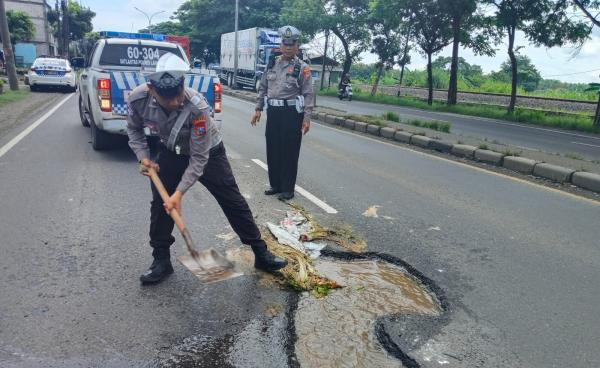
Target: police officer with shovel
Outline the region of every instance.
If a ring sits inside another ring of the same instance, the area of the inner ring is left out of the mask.
[[[309,132],[311,115],[314,105],[314,98],[311,73],[309,66],[298,58],[300,31],[293,26],[285,26],[278,29],[281,37],[281,55],[269,62],[266,70],[261,79],[255,113],[250,121],[254,127],[260,119],[263,108],[267,108],[266,140],[268,173],[271,188],[265,191],[266,195],[279,194],[278,199],[283,200],[288,200],[294,197],[294,190],[297,176],[298,162],[302,136]]]
[[[251,246],[255,256],[255,267],[268,272],[273,272],[286,266],[287,262],[269,252],[244,197],[240,193],[225,152],[221,131],[211,117],[210,108],[205,98],[194,90],[184,87],[185,74],[189,71],[189,66],[181,58],[169,53],[160,58],[155,72],[147,76],[149,83],[142,84],[132,91],[128,99],[128,120],[127,128],[130,146],[143,167],[155,169],[171,198],[164,204],[155,186],[151,186],[153,197],[151,204],[150,233],[150,243],[154,260],[147,272],[140,277],[142,284],[157,284],[173,272],[170,256],[170,247],[176,239],[172,236],[174,223],[168,212],[175,208],[180,214],[183,196],[195,182],[200,181],[218,202],[232,227],[243,243]],[[151,161],[147,140],[144,131],[145,127],[157,133],[160,139],[158,159]]]

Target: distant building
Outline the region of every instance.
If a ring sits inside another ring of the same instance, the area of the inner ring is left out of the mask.
[[[5,4],[6,10],[22,11],[28,14],[35,27],[34,39],[23,42],[34,44],[38,55],[57,55],[57,45],[55,40],[49,23],[47,19],[47,13],[51,8],[46,2],[46,0],[5,0]]]
[[[325,66],[324,81],[323,86],[328,87],[332,85],[337,87],[339,81],[343,70],[338,62],[326,56],[325,61]],[[323,56],[317,56],[309,59],[310,63],[311,72],[313,80],[315,80],[316,86],[320,86],[321,75],[323,71]]]

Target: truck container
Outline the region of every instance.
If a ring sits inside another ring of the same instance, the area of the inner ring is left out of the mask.
[[[236,87],[247,86],[257,90],[261,78],[272,55],[279,52],[280,37],[276,29],[260,28],[256,27],[238,31],[238,58]],[[221,41],[220,64],[218,71],[220,80],[230,86],[233,86],[235,48],[235,32],[221,34]]]

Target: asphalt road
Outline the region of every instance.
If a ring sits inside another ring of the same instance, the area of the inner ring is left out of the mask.
[[[80,125],[74,96],[65,105],[0,158],[0,272],[0,365],[4,367],[56,367],[105,366],[116,367],[193,366],[286,367],[293,352],[293,294],[269,286],[264,276],[254,273],[217,285],[201,285],[178,264],[174,275],[157,287],[141,288],[137,278],[151,262],[147,238],[150,196],[147,179],[137,174],[136,160],[126,147],[100,153],[93,151],[89,143],[89,130]],[[366,237],[370,250],[399,257],[437,284],[449,309],[441,320],[407,326],[391,317],[384,328],[398,346],[411,346],[405,353],[425,367],[585,367],[600,366],[597,281],[600,277],[600,250],[597,246],[599,203],[540,186],[351,133],[313,124],[302,150],[298,184],[339,211],[331,216],[299,195],[296,200],[325,223],[349,224]],[[234,173],[260,224],[280,218],[285,205],[261,194],[267,185],[266,172],[251,160],[264,160],[264,120],[258,128],[248,126],[252,104],[229,97],[224,98],[224,134]],[[239,245],[217,205],[204,188],[197,184],[184,200],[184,216],[196,241],[224,250]],[[379,218],[363,217],[364,210],[377,205]],[[180,240],[174,247],[177,254],[183,253]],[[3,141],[19,133],[13,130]]]
[[[578,155],[589,160],[600,160],[600,135],[596,135],[579,132],[530,125],[477,117],[472,117],[447,113],[431,112],[415,109],[395,106],[354,101],[341,101],[337,98],[325,96],[317,96],[317,105],[338,109],[352,114],[373,115],[380,115],[388,111],[398,112],[405,119],[425,119],[443,121],[450,123],[452,133],[467,136],[486,138],[490,141],[495,140],[504,144],[509,144],[527,150],[543,151],[548,153],[573,154]]]

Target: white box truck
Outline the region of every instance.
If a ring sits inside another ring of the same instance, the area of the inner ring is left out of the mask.
[[[246,86],[258,90],[258,86],[271,56],[279,52],[280,38],[276,29],[258,28],[257,27],[238,31],[238,54],[237,77],[237,87]],[[221,50],[220,57],[219,76],[223,83],[232,86],[233,82],[234,68],[235,32],[221,34]]]

